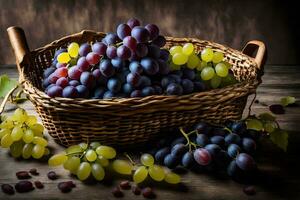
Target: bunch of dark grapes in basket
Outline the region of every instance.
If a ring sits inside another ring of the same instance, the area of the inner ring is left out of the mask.
[[[170,66],[170,56],[168,50],[162,48],[166,43],[165,37],[161,35],[158,27],[153,24],[148,24],[143,27],[137,19],[131,19],[126,23],[117,26],[116,33],[108,33],[101,41],[97,41],[93,43],[84,43],[80,45],[74,42],[70,44],[65,48],[58,49],[55,53],[52,65],[44,71],[44,75],[43,86],[47,94],[51,97],[82,98],[86,98],[105,99],[115,97],[141,97],[164,94],[169,95],[180,95],[204,90],[204,85],[200,80],[200,76],[196,79],[194,70],[187,68],[183,70],[171,71]],[[186,87],[186,82],[190,83],[191,87]]]
[[[214,126],[204,122],[198,123],[193,131],[186,133],[181,127],[180,131],[184,135],[173,140],[164,140],[160,141],[157,149],[152,152],[155,156],[156,161],[172,169],[181,166],[188,169],[213,171],[217,170],[226,171],[230,177],[239,179],[244,178],[256,171],[256,163],[253,157],[255,153],[257,140],[260,138],[261,133],[255,130],[248,129],[244,121],[240,121],[238,122],[231,122],[225,127]]]

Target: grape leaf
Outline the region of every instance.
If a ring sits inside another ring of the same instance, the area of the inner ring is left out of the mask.
[[[258,118],[264,121],[275,121],[276,117],[270,113],[265,112],[267,113],[262,113],[258,115]]]
[[[286,96],[286,97],[281,98],[281,103],[283,106],[287,106],[291,104],[294,104],[296,101],[295,97],[290,96]]]
[[[288,141],[288,133],[285,131],[281,129],[276,129],[276,130],[270,133],[269,132],[271,141],[286,152],[287,151]]]
[[[260,131],[263,129],[263,125],[262,122],[257,119],[254,118],[252,119],[247,120],[247,129],[251,129],[255,130]]]
[[[7,75],[3,75],[1,76],[0,77],[0,98],[1,98],[5,97],[8,92],[13,88],[16,86],[17,86],[18,82],[16,80],[10,79]]]

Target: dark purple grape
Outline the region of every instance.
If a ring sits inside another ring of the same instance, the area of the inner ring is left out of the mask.
[[[119,185],[121,189],[125,190],[129,190],[131,187],[131,185],[129,181],[125,180],[126,181],[121,181]]]
[[[34,188],[32,182],[24,180],[22,181],[18,181],[20,182],[16,183],[15,188],[17,192],[22,193],[29,192],[33,190],[34,190]]]
[[[254,140],[250,138],[243,138],[242,141],[242,146],[245,151],[246,152],[251,154],[255,152],[254,151],[256,150],[256,144]]]
[[[206,146],[209,142],[209,141],[208,137],[204,134],[198,134],[196,138],[196,143],[201,147],[202,147]]]
[[[118,34],[112,33],[108,33],[103,40],[103,42],[107,45],[116,44],[119,40],[118,36],[116,35]]]
[[[176,157],[182,157],[188,150],[187,146],[184,144],[177,144],[173,146],[171,150],[171,155],[175,156]]]
[[[180,84],[181,84],[181,77],[179,75],[173,74],[171,74],[168,76],[175,80],[175,83]]]
[[[107,46],[107,45],[102,42],[97,42],[92,45],[92,50],[93,52],[98,54],[99,55],[104,56],[106,54]]]
[[[169,154],[165,156],[164,161],[164,165],[171,169],[172,169],[179,165],[180,163],[180,159],[177,157],[171,154]]]
[[[115,67],[116,70],[120,70],[126,66],[125,61],[123,61],[123,60],[119,58],[116,58],[111,60],[111,64]]]
[[[84,71],[86,71],[90,69],[91,67],[89,63],[86,59],[86,57],[80,57],[77,62],[77,66],[79,69],[79,70],[83,72]]]
[[[82,44],[81,43],[79,50],[79,55],[82,56],[86,56],[90,51],[91,53],[91,48],[90,44],[86,43]]]
[[[159,164],[163,164],[164,159],[166,155],[170,153],[170,149],[169,147],[165,147],[163,148],[158,150],[155,154],[155,159]]]
[[[69,83],[70,86],[74,86],[75,87],[79,85],[80,84],[79,81],[75,80],[70,80]]]
[[[141,97],[142,95],[142,94],[141,90],[136,90],[132,91],[132,93],[130,95],[130,97],[134,98],[135,97]]]
[[[2,191],[7,194],[12,195],[16,192],[15,191],[13,187],[11,185],[7,184],[2,184],[1,187]]]
[[[47,173],[47,177],[51,180],[55,180],[59,177],[58,176],[55,171],[50,171]]]
[[[16,172],[16,175],[18,179],[27,179],[31,178],[31,177],[27,171],[20,171]]]
[[[136,52],[136,55],[142,58],[146,56],[148,53],[148,49],[147,45],[142,43],[138,43],[136,49],[135,54]]]
[[[104,95],[105,91],[106,90],[102,87],[99,87],[95,89],[93,97],[94,98],[98,99],[102,99]]]
[[[71,191],[72,189],[72,187],[66,182],[61,182],[59,183],[58,184],[58,189],[63,193],[67,193]]]
[[[160,57],[160,48],[158,46],[154,45],[149,45],[148,48],[148,56],[152,58],[157,59]]]
[[[175,83],[175,80],[173,78],[169,77],[164,77],[164,79],[163,77],[161,81],[161,85],[164,89],[168,88],[166,87],[172,83]]]
[[[230,177],[234,177],[241,171],[237,165],[236,162],[236,160],[232,160],[228,166],[227,169],[227,173]]]
[[[76,98],[78,97],[78,93],[75,87],[73,86],[68,86],[64,88],[62,94],[63,97],[68,98]]]
[[[155,94],[155,90],[152,88],[154,87],[148,86],[142,89],[142,95],[143,97],[150,96]]]
[[[150,39],[152,40],[156,38],[157,38],[157,37],[159,34],[159,28],[154,24],[147,24],[145,27],[148,31],[150,34]]]
[[[171,144],[171,147],[175,146],[177,144],[186,144],[187,143],[187,139],[186,141],[185,137],[180,137],[176,138]]]
[[[140,58],[135,52],[131,51],[131,55],[129,59],[127,59],[131,62],[135,61],[139,61],[140,59]]]
[[[101,78],[102,75],[100,69],[96,69],[92,71],[92,74],[96,80]]]
[[[212,160],[211,154],[210,153],[207,149],[203,148],[198,148],[200,149],[196,149],[193,154],[195,160],[199,165],[203,166],[207,166]]]
[[[158,46],[158,47],[162,47],[166,44],[166,40],[165,37],[164,37],[160,35],[152,41],[152,44],[154,44]]]
[[[186,152],[183,156],[181,162],[182,166],[186,167],[184,168],[189,168],[193,167],[196,163],[196,161],[195,160],[192,152]]]
[[[129,64],[129,68],[130,72],[135,73],[141,74],[143,71],[143,69],[141,65],[138,61],[134,61]]]
[[[109,99],[116,96],[115,95],[114,93],[110,91],[106,91],[103,96],[103,99]]]
[[[211,136],[210,140],[212,144],[216,144],[222,147],[226,144],[225,143],[224,137],[217,135],[212,137]]]
[[[88,98],[89,96],[89,92],[88,88],[84,85],[78,85],[77,84],[76,89],[78,93],[78,97],[83,98]]]
[[[91,65],[97,65],[95,64],[99,63],[101,56],[96,53],[92,52],[91,52],[87,54],[86,58],[87,62]]]
[[[205,149],[209,152],[212,157],[213,158],[217,158],[217,157],[221,150],[220,146],[216,144],[209,144],[205,146]]]
[[[125,24],[119,24],[117,28],[117,33],[118,37],[122,40],[127,36],[129,36],[131,33],[131,29],[129,25]]]
[[[254,186],[246,186],[245,188],[244,186],[243,192],[248,195],[252,195],[251,196],[256,194],[256,190]]]
[[[161,87],[157,85],[154,85],[153,87],[155,91],[155,94],[159,95],[163,94],[163,91]]]
[[[185,94],[189,94],[193,92],[194,90],[194,84],[191,80],[187,79],[183,79],[181,83],[183,89],[183,93]]]
[[[44,89],[48,87],[51,83],[49,82],[49,78],[45,78],[43,81],[42,85]]]
[[[88,88],[93,88],[95,84],[95,79],[93,75],[89,72],[83,72],[80,77],[80,81],[82,85],[84,85]]]
[[[172,84],[169,84],[166,91],[168,95],[182,95],[183,90],[181,86],[180,85],[175,83],[170,83]]]
[[[154,199],[156,196],[152,189],[153,188],[147,187],[143,189],[142,192],[143,197],[149,199]]]
[[[261,132],[251,129],[247,129],[247,131],[242,135],[245,137],[251,138],[256,141],[258,141],[261,135],[262,135]]]
[[[133,28],[131,32],[131,36],[135,38],[136,39],[138,43],[145,43],[149,41],[150,37],[149,31],[145,28],[141,26],[137,26]]]
[[[118,93],[120,91],[121,87],[121,83],[118,79],[114,78],[110,78],[107,83],[107,87],[110,91],[114,93]]]
[[[202,134],[209,135],[212,130],[212,127],[208,124],[204,122],[199,122],[197,125],[196,123],[195,130],[197,130],[197,132]]]
[[[228,134],[225,138],[225,144],[227,145],[234,144],[238,144],[238,146],[241,142],[241,140],[240,136],[234,133],[230,133],[232,134]]]
[[[198,92],[204,91],[206,88],[205,84],[203,82],[199,81],[195,81],[193,82],[194,84],[194,90]]]
[[[143,88],[151,85],[151,79],[149,77],[145,76],[141,76],[140,81],[139,87]]]
[[[194,70],[186,68],[184,68],[183,71],[183,78],[189,79],[190,80],[194,80],[196,75]]]
[[[274,105],[270,105],[269,108],[270,111],[275,114],[284,114],[285,112],[284,107],[282,105],[278,104],[272,104]]]
[[[128,74],[126,79],[128,83],[132,85],[134,87],[136,87],[140,85],[140,81],[141,77],[138,73],[130,73]]]
[[[111,45],[107,47],[106,54],[108,58],[113,59],[117,57],[117,48],[114,46]]]
[[[53,74],[56,69],[55,67],[50,67],[46,69],[45,70],[43,73],[43,77],[46,78],[50,76],[52,74]]]
[[[136,195],[140,195],[141,193],[141,189],[137,186],[133,186],[132,188],[132,192]]]
[[[240,147],[236,144],[230,144],[227,149],[227,152],[230,157],[235,158],[241,151]]]
[[[56,85],[60,86],[62,88],[66,88],[64,87],[68,86],[68,79],[64,77],[59,78],[56,82]]]
[[[74,80],[79,80],[82,73],[82,71],[76,66],[74,66],[70,68],[68,72],[68,77]]]
[[[40,189],[44,188],[44,184],[43,183],[39,181],[35,181],[34,184],[36,187],[36,188]]]
[[[135,38],[131,36],[126,36],[123,40],[123,45],[126,46],[133,51],[135,51],[137,47],[137,42]]]
[[[119,187],[115,187],[112,191],[112,194],[115,196],[113,197],[120,198],[124,196],[124,193],[121,191]]]
[[[150,58],[144,58],[141,60],[141,64],[145,72],[150,75],[154,75],[159,71],[159,67],[157,62],[154,59]]]
[[[170,59],[169,58],[170,54],[168,50],[164,49],[162,49],[160,50],[160,54],[159,58],[166,62]],[[180,71],[182,70],[177,70]]]
[[[240,153],[236,158],[236,163],[239,168],[245,171],[250,171],[255,169],[256,168],[256,164],[253,158],[249,155],[245,153]]]
[[[110,61],[111,60],[105,59],[104,58],[101,62],[99,68],[100,66],[100,70],[102,74],[106,77],[110,77],[114,75],[115,73],[115,69]]]
[[[127,46],[121,45],[121,46],[117,48],[117,56],[123,60],[125,60],[129,59],[131,55],[131,51]]]
[[[63,89],[59,86],[54,85],[47,90],[47,95],[51,97],[61,97],[62,95],[62,93]]]
[[[123,86],[122,91],[127,95],[131,94],[131,93],[133,90],[133,88],[131,84],[127,83],[126,82]]]
[[[127,21],[127,26],[128,24],[131,29],[137,26],[140,26],[140,21],[138,19],[132,18]]]

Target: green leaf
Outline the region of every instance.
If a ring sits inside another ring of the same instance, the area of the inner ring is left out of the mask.
[[[275,121],[276,117],[270,113],[262,113],[258,115],[258,118],[264,121]]]
[[[251,129],[255,130],[260,131],[263,129],[263,123],[259,120],[254,118],[252,119],[247,120],[247,129]]]
[[[10,79],[7,75],[3,75],[1,76],[0,77],[0,98],[1,98],[5,97],[8,92],[13,88],[16,86],[17,86],[18,82],[16,80]]]
[[[287,106],[291,104],[294,104],[296,101],[295,97],[290,96],[286,96],[286,97],[281,98],[281,103],[283,106]]]
[[[270,137],[271,141],[286,152],[287,151],[288,141],[288,133],[285,131],[281,129],[276,129],[276,130],[271,133],[270,132]]]

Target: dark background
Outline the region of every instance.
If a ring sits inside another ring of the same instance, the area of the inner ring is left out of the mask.
[[[162,33],[166,35],[180,37],[196,37],[201,39],[210,40],[238,49],[241,49],[247,41],[254,39],[262,40],[267,46],[269,53],[268,64],[300,64],[299,47],[299,39],[300,33],[299,28],[300,22],[298,19],[299,7],[291,1],[252,0],[238,1],[214,0],[216,1],[187,0],[183,1],[175,0],[125,0],[121,1],[111,0],[103,0],[99,1],[91,0],[50,0],[46,1],[36,0],[28,0],[24,1],[12,0],[0,0],[0,64],[9,64],[14,63],[14,57],[8,40],[6,31],[7,27],[15,25],[22,27],[25,31],[31,49],[37,48],[65,35],[78,32],[84,29],[89,29],[106,32],[113,31],[118,23],[125,22],[131,17],[139,18],[144,24],[149,23],[156,23],[160,28]]]

